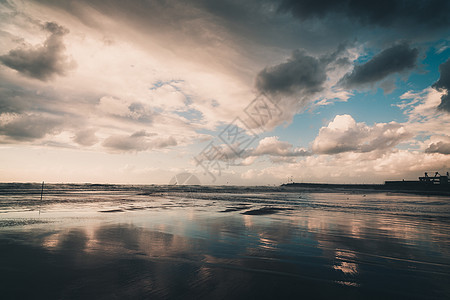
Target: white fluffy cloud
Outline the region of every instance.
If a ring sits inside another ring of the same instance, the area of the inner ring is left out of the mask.
[[[338,115],[327,126],[321,128],[318,135],[312,143],[312,149],[315,154],[335,154],[345,152],[369,152],[377,150],[384,150],[389,149],[412,137],[411,133],[408,132],[404,126],[395,122],[385,123],[378,123],[371,127],[362,122],[358,123],[349,115]]]

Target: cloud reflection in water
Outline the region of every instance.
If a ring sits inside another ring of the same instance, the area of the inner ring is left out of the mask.
[[[296,207],[296,202],[288,209],[269,215],[243,215],[241,210],[224,212],[231,203],[202,204],[201,200],[186,204],[175,202],[177,208],[136,210],[106,214],[78,212],[80,221],[85,215],[86,223],[79,221],[70,222],[56,211],[49,208],[43,216],[56,222],[12,226],[0,238],[0,280],[7,284],[2,287],[2,294],[7,297],[34,298],[37,294],[42,298],[194,298],[198,299],[233,298],[356,298],[438,298],[449,294],[449,248],[445,238],[448,234],[448,226],[439,219],[425,220],[407,214],[373,213],[360,209],[359,213],[338,207],[338,194],[323,195],[315,194],[309,197],[315,207]],[[174,199],[154,201],[154,207]],[[250,203],[254,210],[259,204]],[[357,205],[368,205],[366,201]]]

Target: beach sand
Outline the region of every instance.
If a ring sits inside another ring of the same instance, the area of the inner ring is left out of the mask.
[[[368,195],[356,194],[286,191],[281,189],[251,188],[153,187],[56,185],[48,187],[42,203],[34,186],[10,186],[1,186],[0,241],[0,292],[3,299],[279,299],[303,298],[308,299],[444,299],[450,297],[450,201],[446,197],[375,193]]]

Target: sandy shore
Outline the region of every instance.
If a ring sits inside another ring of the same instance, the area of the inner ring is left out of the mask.
[[[448,243],[450,231],[448,205],[443,198],[408,197],[382,194],[354,195],[339,193],[307,194],[243,190],[239,192],[195,193],[188,198],[181,193],[146,193],[130,189],[115,191],[80,192],[47,194],[48,204],[31,205],[32,201],[19,200],[10,195],[2,198],[0,249],[0,289],[4,299],[135,299],[139,298],[170,299],[330,298],[357,299],[442,299],[450,296],[450,247]]]

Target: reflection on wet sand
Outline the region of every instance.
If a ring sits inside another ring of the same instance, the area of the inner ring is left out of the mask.
[[[161,298],[194,297],[198,298],[231,297],[244,298],[257,295],[264,298],[268,296],[328,296],[357,297],[370,294],[376,297],[411,296],[429,298],[431,294],[411,293],[409,285],[414,282],[429,291],[434,290],[436,298],[444,291],[435,288],[435,279],[447,271],[444,280],[448,280],[449,265],[426,265],[426,257],[391,236],[370,241],[352,237],[352,223],[347,226],[333,226],[333,235],[324,223],[314,220],[305,225],[300,222],[281,222],[277,220],[255,220],[256,216],[242,216],[242,219],[204,219],[208,227],[209,238],[194,238],[183,235],[152,230],[130,224],[100,224],[96,226],[63,229],[57,232],[47,232],[41,228],[27,233],[34,237],[33,242],[23,240],[21,236],[11,233],[1,240],[2,258],[2,281],[11,283],[4,292],[29,298],[38,293],[45,298],[54,296],[63,298],[100,297],[150,297]],[[392,260],[388,257],[370,256],[374,253],[387,253],[381,249],[386,249],[400,257],[407,257],[411,260],[405,263]],[[410,268],[417,269],[410,279]],[[31,289],[21,289],[24,284]],[[365,226],[359,231],[364,235]],[[233,230],[234,235],[226,235]],[[28,275],[23,277],[25,269]]]
[[[441,299],[450,296],[450,263],[449,226],[442,217],[425,218],[411,214],[404,214],[361,209],[355,214],[354,207],[372,206],[370,196],[362,200],[355,196],[339,208],[339,195],[303,194],[301,202],[289,202],[289,196],[297,201],[298,195],[287,194],[281,197],[284,209],[267,210],[269,200],[265,194],[260,203],[244,203],[242,199],[217,202],[186,201],[175,198],[152,200],[152,209],[125,209],[129,207],[150,207],[140,198],[132,203],[133,198],[116,203],[88,204],[95,209],[95,213],[76,210],[73,206],[50,206],[36,219],[29,218],[29,212],[2,214],[4,229],[0,238],[0,282],[5,283],[0,288],[1,298],[39,298],[46,299],[71,298],[119,299],[142,298],[162,299],[271,298],[297,298],[396,299],[400,298],[423,299]],[[160,208],[171,202],[175,208]],[[374,201],[384,201],[384,196],[380,196]],[[258,213],[243,214],[246,210]],[[77,216],[69,220],[66,215]]]

